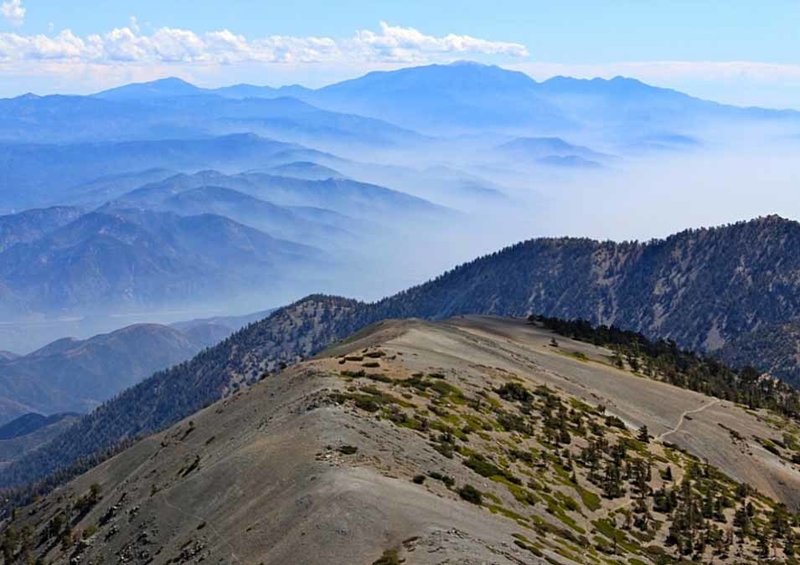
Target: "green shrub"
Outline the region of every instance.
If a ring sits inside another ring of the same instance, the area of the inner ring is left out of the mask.
[[[515,382],[507,383],[495,390],[495,392],[502,398],[509,401],[518,401],[526,403],[532,401],[533,395],[522,385]]]
[[[447,475],[434,471],[428,473],[428,476],[435,480],[441,481],[446,487],[450,488],[455,484],[455,480],[451,476]]]
[[[477,489],[471,485],[467,484],[458,489],[458,493],[462,499],[473,504],[480,505],[482,504],[482,493]]]
[[[395,549],[389,549],[384,551],[380,558],[373,562],[373,565],[400,565],[401,561],[399,557],[398,551]]]

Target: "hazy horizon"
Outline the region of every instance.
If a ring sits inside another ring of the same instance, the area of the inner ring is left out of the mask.
[[[172,74],[166,69],[163,74],[140,79],[123,79],[105,84],[101,87],[88,86],[70,89],[65,86],[52,86],[50,90],[24,90],[6,93],[0,85],[0,99],[12,99],[27,95],[46,96],[58,95],[69,96],[87,96],[134,84],[145,84],[173,79],[177,79],[202,89],[212,90],[236,86],[251,86],[277,89],[296,86],[314,90],[357,79],[369,74],[396,71],[421,66],[463,64],[478,64],[496,67],[507,70],[520,72],[540,83],[553,79],[566,78],[587,81],[598,80],[629,79],[638,81],[653,87],[677,91],[699,99],[745,108],[761,108],[779,110],[800,111],[800,102],[788,101],[784,104],[776,101],[760,103],[744,100],[730,99],[723,93],[714,93],[703,88],[693,89],[690,85],[684,91],[682,83],[672,83],[659,81],[656,77],[638,76],[633,72],[629,74],[615,74],[617,66],[611,65],[606,72],[596,69],[596,74],[590,74],[593,68],[588,66],[584,72],[566,65],[552,64],[542,64],[542,70],[532,71],[521,65],[487,63],[472,59],[458,59],[447,62],[436,62],[417,65],[395,65],[361,71],[355,69],[320,80],[309,79],[304,81],[302,75],[293,83],[291,79],[268,81],[237,81],[233,78],[197,75],[179,72]],[[627,67],[624,63],[617,69],[622,71]]]
[[[793,54],[798,52],[796,29],[800,7],[783,3],[763,3],[756,12],[746,2],[676,4],[662,0],[642,4],[579,1],[556,5],[542,1],[507,0],[491,6],[476,0],[465,2],[449,0],[432,5],[414,0],[400,4],[374,4],[356,0],[338,9],[318,0],[308,3],[301,18],[294,17],[289,6],[262,6],[243,0],[230,1],[222,12],[209,5],[186,7],[181,1],[165,4],[147,0],[131,5],[122,2],[96,10],[92,0],[76,0],[67,7],[55,0],[4,0],[0,12],[0,72],[6,79],[0,87],[0,97],[33,92],[88,93],[121,84],[174,75],[209,86],[240,83],[324,85],[378,70],[390,70],[406,66],[474,59],[526,72],[538,80],[560,75],[582,78],[627,76],[703,98],[736,105],[799,109],[800,66]]]

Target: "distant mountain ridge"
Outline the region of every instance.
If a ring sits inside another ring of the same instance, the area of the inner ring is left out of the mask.
[[[376,72],[316,89],[293,86],[277,88],[249,85],[205,89],[173,77],[150,82],[125,85],[88,96],[28,96],[0,101],[0,116],[8,116],[0,130],[0,139],[117,139],[195,138],[245,130],[301,143],[343,142],[388,147],[425,142],[429,137],[474,131],[521,132],[527,128],[551,134],[564,133],[582,129],[606,129],[620,140],[631,140],[631,133],[624,130],[633,126],[639,136],[673,132],[674,128],[694,128],[723,120],[791,120],[796,123],[800,114],[792,111],[734,107],[695,98],[675,90],[651,86],[632,78],[590,79],[556,77],[540,82],[523,73],[471,62],[432,65]]]
[[[113,209],[88,213],[32,242],[17,244],[0,254],[0,278],[9,290],[10,298],[0,297],[0,308],[12,313],[16,310],[52,311],[154,304],[217,296],[225,288],[235,291],[251,290],[268,273],[276,283],[300,276],[303,267],[325,262],[318,249],[279,239],[221,216],[210,214],[179,216],[174,213],[127,209]],[[288,265],[293,265],[299,271],[289,271]]]
[[[24,143],[0,143],[0,180],[4,181],[0,189],[0,207],[38,206],[42,203],[63,202],[63,196],[52,191],[94,181],[104,176],[138,172],[158,168],[195,172],[219,166],[226,171],[236,171],[275,166],[299,160],[332,160],[333,156],[299,145],[261,137],[252,133],[240,133],[222,136],[197,138],[172,138],[118,142],[72,143],[68,144]]]
[[[797,113],[756,108],[739,108],[698,99],[674,90],[650,86],[638,80],[624,77],[583,79],[559,76],[540,82],[523,73],[471,62],[459,62],[448,65],[432,65],[389,71],[375,71],[364,76],[329,85],[315,90],[298,87],[271,88],[241,85],[227,89],[202,89],[176,79],[165,79],[151,83],[130,85],[97,94],[98,98],[112,98],[140,93],[163,97],[209,94],[225,96],[238,91],[242,97],[274,98],[287,95],[301,99],[322,108],[373,117],[425,131],[440,129],[515,128],[525,125],[534,125],[547,129],[567,130],[578,124],[601,123],[618,126],[634,121],[667,124],[672,120],[695,122],[724,116],[760,119],[798,118]]]
[[[133,385],[156,370],[165,368],[190,358],[203,348],[214,344],[231,332],[220,332],[210,340],[201,338],[198,327],[192,333],[156,324],[138,324],[82,340],[66,338],[51,343],[29,354],[0,361],[0,397],[9,400],[20,407],[12,411],[5,409],[6,402],[0,404],[0,422],[5,422],[25,411],[48,415],[63,412],[87,412],[119,392]]]
[[[245,134],[208,139],[62,145],[6,144],[14,188],[7,187],[7,203],[24,199],[79,202],[87,206],[56,206],[0,216],[0,313],[11,319],[47,314],[92,314],[104,308],[123,312],[132,308],[195,307],[198,301],[227,300],[233,293],[241,297],[241,308],[258,292],[266,276],[274,291],[266,302],[284,302],[333,280],[344,263],[381,252],[377,243],[427,220],[456,220],[459,216],[454,210],[397,190],[348,178],[325,165],[345,163],[337,157],[296,145]],[[135,169],[146,164],[175,166],[189,171],[175,174],[170,168]],[[133,171],[88,180],[92,175],[117,169]],[[31,187],[47,185],[48,190],[19,191],[19,184]],[[56,178],[69,188],[63,191],[49,188]],[[201,167],[218,163],[227,173]],[[30,176],[15,167],[34,169]],[[4,196],[0,185],[0,206]]]
[[[33,209],[17,214],[0,216],[0,253],[19,243],[29,243],[77,219],[83,212],[80,208],[74,207],[61,206],[42,209]]]
[[[33,433],[46,426],[59,422],[65,418],[78,416],[78,414],[72,413],[62,413],[46,416],[36,413],[27,413],[7,423],[0,426],[0,441],[13,439]]]
[[[591,167],[600,167],[612,158],[612,156],[595,151],[587,147],[572,144],[558,137],[520,137],[504,143],[497,148],[498,152],[507,158],[522,162]]]
[[[514,129],[534,125],[545,131],[569,131],[577,127],[601,126],[619,128],[635,123],[637,127],[670,128],[680,124],[698,124],[723,117],[755,119],[799,119],[800,112],[734,107],[698,99],[677,91],[648,85],[638,80],[624,77],[585,79],[556,77],[540,82],[523,73],[470,62],[447,65],[434,65],[389,71],[375,71],[362,77],[331,85],[307,94],[303,98],[319,106],[342,111],[348,111],[408,125],[421,131],[482,129],[490,125]]]

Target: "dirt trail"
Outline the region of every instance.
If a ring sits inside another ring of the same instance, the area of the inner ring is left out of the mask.
[[[676,426],[672,429],[663,433],[656,437],[656,441],[662,441],[667,436],[676,433],[681,427],[685,421],[686,417],[691,414],[699,413],[719,403],[719,399],[715,399],[696,409],[685,411],[682,413]]]

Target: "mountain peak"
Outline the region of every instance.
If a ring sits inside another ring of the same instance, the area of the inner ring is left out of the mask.
[[[196,88],[194,85],[183,79],[174,76],[170,76],[143,83],[135,83],[133,84],[154,85],[184,86]]]
[[[133,83],[103,91],[94,96],[101,98],[122,100],[129,99],[134,99],[190,95],[203,93],[204,90],[178,77],[167,77],[147,82]]]
[[[757,224],[765,224],[796,225],[797,223],[796,221],[785,217],[778,214],[772,213],[774,214],[768,214],[757,218],[751,221]]]
[[[362,77],[338,83],[325,87],[320,91],[337,92],[349,92],[354,89],[360,89],[366,86],[388,88],[396,90],[423,89],[427,92],[436,92],[442,89],[503,89],[511,87],[526,88],[537,83],[525,73],[504,69],[495,65],[488,65],[472,61],[457,61],[449,64],[435,64],[412,67],[389,71],[374,71]]]

